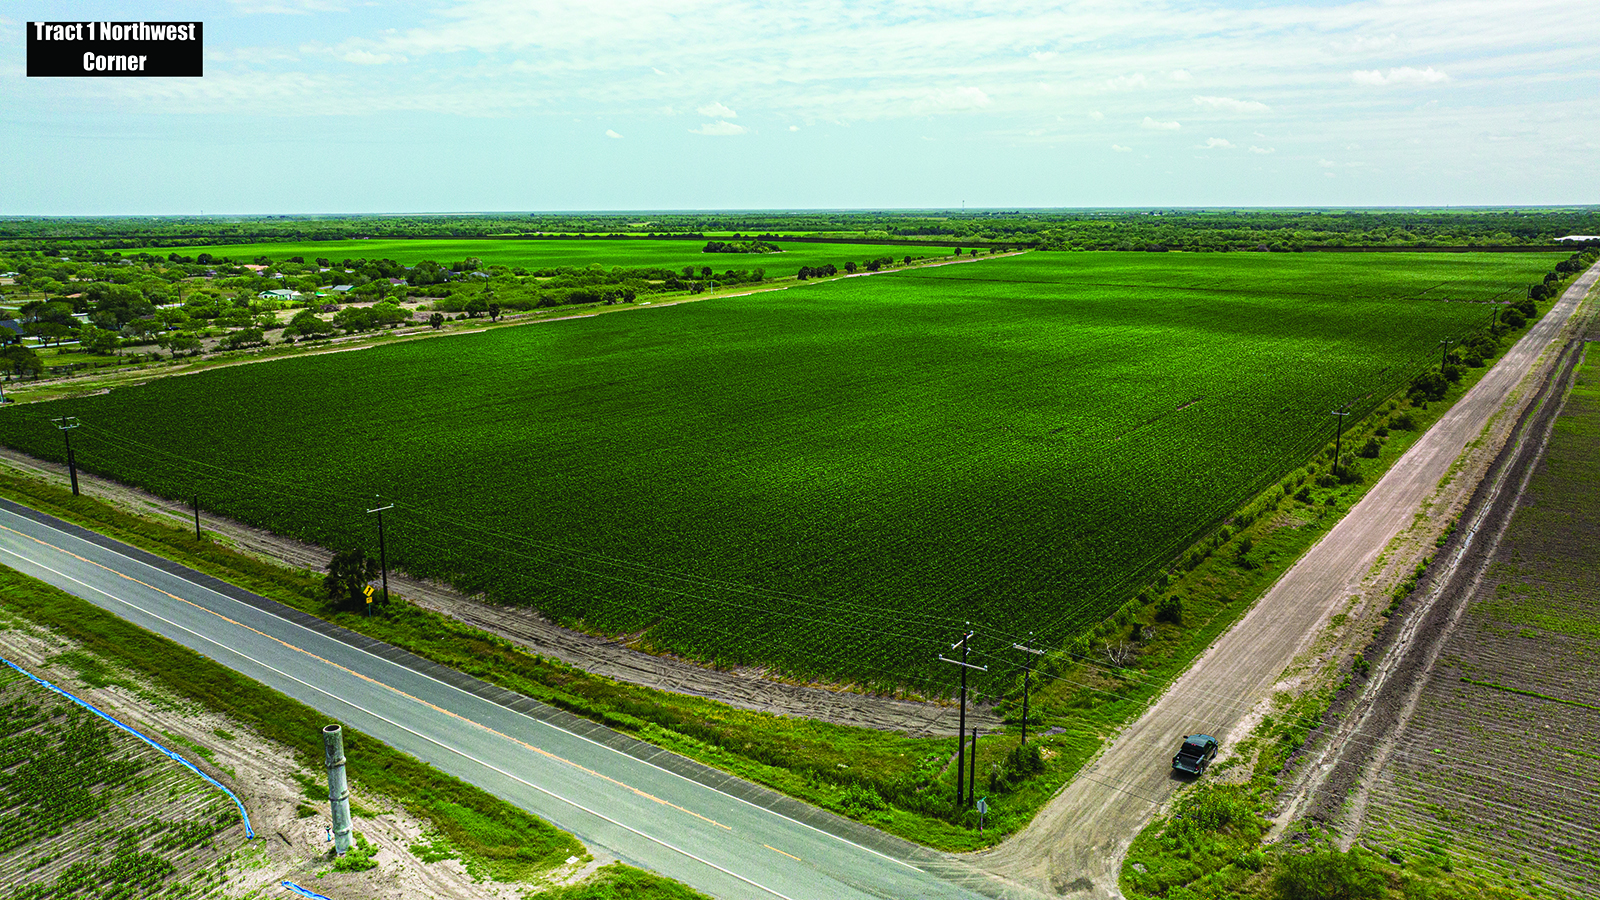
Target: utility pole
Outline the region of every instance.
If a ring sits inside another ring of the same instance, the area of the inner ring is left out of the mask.
[[[1022,726],[1022,744],[1026,744],[1027,736],[1028,708],[1031,670],[1033,666],[1032,658],[1026,658],[1024,674],[1024,688]],[[1013,643],[1012,647],[1017,650],[1041,657],[1044,651],[1019,644]],[[1030,631],[1028,643],[1031,645],[1035,633]]]
[[[975,789],[975,783],[977,766],[977,751],[978,729],[975,725],[972,730],[971,747],[971,763],[969,767],[968,800],[975,802],[976,798]]]
[[[969,643],[973,633],[968,622],[967,627],[959,640],[951,645],[951,650],[958,646],[961,650],[961,660],[948,659],[941,654],[938,659],[961,667],[961,683],[959,707],[958,736],[957,804],[958,808],[964,806],[964,795],[963,791],[965,778],[964,766],[965,734],[965,710],[967,694],[967,669],[986,672],[987,668],[968,663]]]
[[[1442,346],[1441,369],[1441,373],[1448,362],[1448,347],[1457,341],[1450,339],[1443,339],[1438,342]]]
[[[380,564],[382,575],[382,591],[383,603],[387,608],[388,599],[386,557],[382,512],[389,509],[393,508],[393,503],[376,508],[367,510],[369,514],[376,513],[378,517],[378,528],[380,543]],[[381,496],[375,494],[375,498],[381,500]]]
[[[1348,416],[1350,411],[1345,411],[1333,410],[1330,414],[1336,417],[1336,447],[1333,462],[1333,473],[1335,478],[1338,479],[1338,474],[1339,459],[1341,450],[1342,430],[1343,417]]]
[[[199,515],[198,498],[196,493],[192,499],[195,527],[195,533],[197,541],[201,539],[200,521]]]
[[[79,487],[75,464],[75,457],[70,444],[70,431],[78,427],[80,423],[76,417],[60,417],[51,419],[63,433],[66,444],[66,453],[73,496],[79,496]]]

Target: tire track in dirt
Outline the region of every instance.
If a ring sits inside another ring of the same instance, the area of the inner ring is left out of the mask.
[[[1426,686],[1430,672],[1488,568],[1545,445],[1581,354],[1582,337],[1573,337],[1563,349],[1557,371],[1547,378],[1519,424],[1517,439],[1507,443],[1469,503],[1460,527],[1435,557],[1442,562],[1426,575],[1416,593],[1421,599],[1392,633],[1379,636],[1385,647],[1367,685],[1348,712],[1338,713],[1342,722],[1326,737],[1324,753],[1297,794],[1310,820],[1337,830],[1341,849],[1349,849],[1363,822],[1373,776],[1387,763]]]

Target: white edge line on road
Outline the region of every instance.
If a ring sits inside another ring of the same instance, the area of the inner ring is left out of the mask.
[[[33,524],[42,526],[64,536],[171,578],[175,578],[197,589],[264,615],[309,634],[332,641],[381,663],[424,678],[450,690],[498,707],[537,725],[545,726],[609,752],[655,769],[668,775],[782,819],[855,848],[915,871],[930,874],[921,867],[878,851],[768,808],[736,796],[590,738],[554,724],[505,707],[428,674],[392,661],[266,610],[247,604],[176,574],[124,554],[117,550],[97,544],[48,525],[18,516]]]
[[[0,551],[43,569],[194,636],[199,639],[346,705],[524,785],[734,878],[783,900],[795,899],[656,837],[645,833],[509,772],[370,710],[245,654],[160,615],[7,548],[0,547]]]

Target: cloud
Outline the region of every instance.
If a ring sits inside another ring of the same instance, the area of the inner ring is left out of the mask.
[[[1326,168],[1336,168],[1339,164],[1333,161],[1323,158],[1325,159],[1319,159],[1319,166]]]
[[[933,90],[924,93],[910,104],[910,109],[916,114],[928,114],[970,111],[990,106],[992,102],[991,98],[981,89],[974,87],[962,87],[960,88]]]
[[[1178,69],[1170,73],[1169,77],[1171,81],[1178,82],[1187,82],[1193,80],[1193,76],[1186,70],[1182,69]]]
[[[1103,120],[1105,117],[1102,111],[1094,110],[1088,113],[1089,118],[1096,121]]]
[[[347,62],[363,65],[373,65],[394,62],[406,62],[406,57],[398,54],[378,53],[357,49],[353,49],[340,54],[340,58]]]
[[[235,0],[235,9],[242,14],[310,14],[322,12],[346,12],[347,8],[343,5],[325,0],[287,0],[287,2],[243,2]]]
[[[621,139],[623,136],[611,129],[607,129],[605,132],[605,136],[612,139]]]
[[[1269,147],[1265,148],[1255,145],[1250,145],[1249,152],[1257,154],[1270,154],[1275,152],[1275,148]]]
[[[1146,116],[1141,124],[1141,127],[1154,130],[1177,130],[1181,129],[1181,124],[1176,121],[1162,122]]]
[[[1222,138],[1213,137],[1207,139],[1205,144],[1198,147],[1198,149],[1231,149],[1236,146],[1229,141]]]
[[[714,136],[731,136],[745,133],[747,129],[741,126],[723,120],[713,123],[706,123],[697,129],[690,129],[690,133]]]
[[[1193,103],[1202,108],[1234,113],[1264,113],[1270,111],[1270,107],[1263,103],[1255,101],[1248,101],[1225,97],[1211,96],[1193,96]]]
[[[790,125],[787,129],[791,132],[796,132],[800,130],[800,127],[796,125]]]
[[[1141,72],[1130,75],[1118,76],[1107,79],[1103,82],[1105,87],[1112,90],[1123,90],[1143,88],[1147,85],[1147,79]]]
[[[697,110],[701,115],[723,119],[737,118],[737,113],[731,109],[719,102],[714,102],[707,105],[701,106]]]
[[[1132,148],[1118,144],[1113,143],[1110,148],[1116,152],[1131,152]]]
[[[1376,70],[1359,70],[1352,73],[1352,78],[1357,84],[1372,85],[1388,85],[1393,84],[1416,85],[1440,83],[1450,80],[1447,74],[1436,70],[1430,66],[1425,69],[1406,67],[1391,68],[1386,71]]]
[[[1029,54],[1029,58],[1042,62],[1048,61],[1055,58],[1058,54],[1053,51],[1036,51]]]
[[[1351,54],[1377,53],[1394,49],[1400,44],[1400,40],[1396,34],[1392,33],[1385,36],[1379,37],[1358,36],[1347,40],[1337,40],[1332,43],[1333,48],[1340,53]]]

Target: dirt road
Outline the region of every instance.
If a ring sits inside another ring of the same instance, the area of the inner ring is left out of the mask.
[[[1218,736],[1225,746],[1244,735],[1250,710],[1271,695],[1285,671],[1310,645],[1331,617],[1353,598],[1380,592],[1381,573],[1433,549],[1429,529],[1390,546],[1415,520],[1441,528],[1465,503],[1532,392],[1526,386],[1554,363],[1547,347],[1559,346],[1582,297],[1594,284],[1599,267],[1584,274],[1538,324],[1411,449],[1348,514],[1271,589],[1236,626],[1207,651],[1144,716],[1130,726],[1022,832],[978,859],[991,870],[1034,888],[1072,896],[1118,897],[1117,876],[1129,843],[1179,785],[1169,767],[1169,758],[1185,734],[1202,731]],[[1472,450],[1458,468],[1454,468],[1471,442]],[[1384,565],[1374,566],[1388,547]]]

